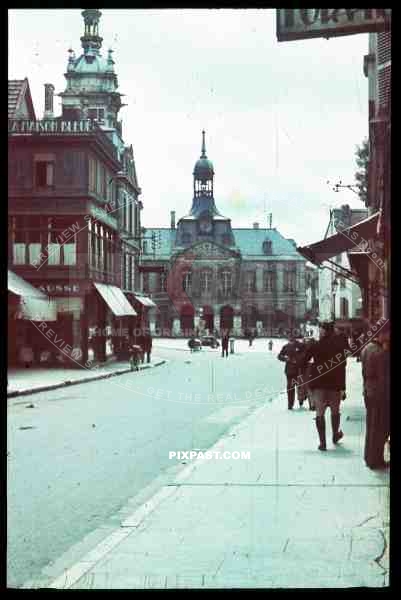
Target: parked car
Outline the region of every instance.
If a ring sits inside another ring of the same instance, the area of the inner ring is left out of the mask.
[[[192,352],[201,350],[202,347],[201,340],[197,338],[191,338],[188,342],[188,346]]]
[[[201,338],[201,342],[202,346],[209,346],[213,348],[218,348],[220,345],[220,343],[215,336],[202,336]]]

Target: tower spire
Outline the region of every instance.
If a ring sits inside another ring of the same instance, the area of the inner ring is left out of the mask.
[[[95,53],[99,53],[99,49],[101,48],[103,39],[99,36],[98,27],[100,18],[102,13],[97,9],[86,9],[82,11],[82,15],[84,19],[84,26],[85,24],[84,34],[81,38],[81,42],[85,53],[87,53],[92,49]]]
[[[201,158],[207,158],[206,154],[205,137],[205,130],[202,130],[202,149]]]

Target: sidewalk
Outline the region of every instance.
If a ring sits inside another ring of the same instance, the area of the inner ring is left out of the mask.
[[[368,470],[363,460],[365,414],[361,392],[360,362],[348,361],[348,397],[342,405],[343,441],[336,447],[332,446],[329,419],[327,414],[328,451],[324,453],[317,451],[318,440],[312,412],[304,409],[286,411],[286,398],[281,396],[270,401],[226,434],[211,450],[216,451],[251,451],[251,460],[186,460],[187,466],[155,495],[122,522],[111,535],[45,587],[79,589],[200,588],[312,588],[381,587],[388,586],[389,472]]]
[[[46,391],[72,385],[103,379],[130,372],[130,368],[127,361],[118,362],[112,361],[102,365],[89,369],[83,367],[74,369],[52,368],[47,368],[9,369],[7,377],[8,381],[7,390],[7,397],[10,398]],[[163,359],[152,356],[150,364],[144,363],[139,366],[140,370],[159,366],[167,361]]]

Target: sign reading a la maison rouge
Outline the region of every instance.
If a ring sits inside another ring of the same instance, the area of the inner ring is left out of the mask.
[[[86,133],[93,130],[93,121],[88,119],[73,121],[67,121],[52,119],[54,120],[8,120],[8,133],[20,134],[49,133],[57,134],[64,133]]]
[[[286,41],[319,37],[332,37],[359,33],[384,31],[390,28],[391,9],[333,9],[326,8],[322,9],[277,9],[277,41]]]

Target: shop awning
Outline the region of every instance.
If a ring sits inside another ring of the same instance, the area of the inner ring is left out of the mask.
[[[116,286],[98,283],[94,283],[94,285],[110,309],[116,317],[133,316],[137,316],[137,313],[127,299],[121,289]]]
[[[146,307],[156,307],[156,305],[149,297],[137,295],[135,294],[134,296],[136,301],[137,301],[141,304]]]
[[[322,262],[339,255],[346,251],[353,249],[362,251],[366,249],[368,240],[374,238],[376,235],[379,217],[379,211],[377,213],[339,232],[334,235],[308,246],[296,248],[298,252],[311,262],[319,266]]]
[[[27,320],[36,321],[57,321],[57,308],[55,302],[48,297],[47,295],[13,272],[8,269],[8,291],[16,296],[20,297],[20,303],[17,313],[17,317]]]

